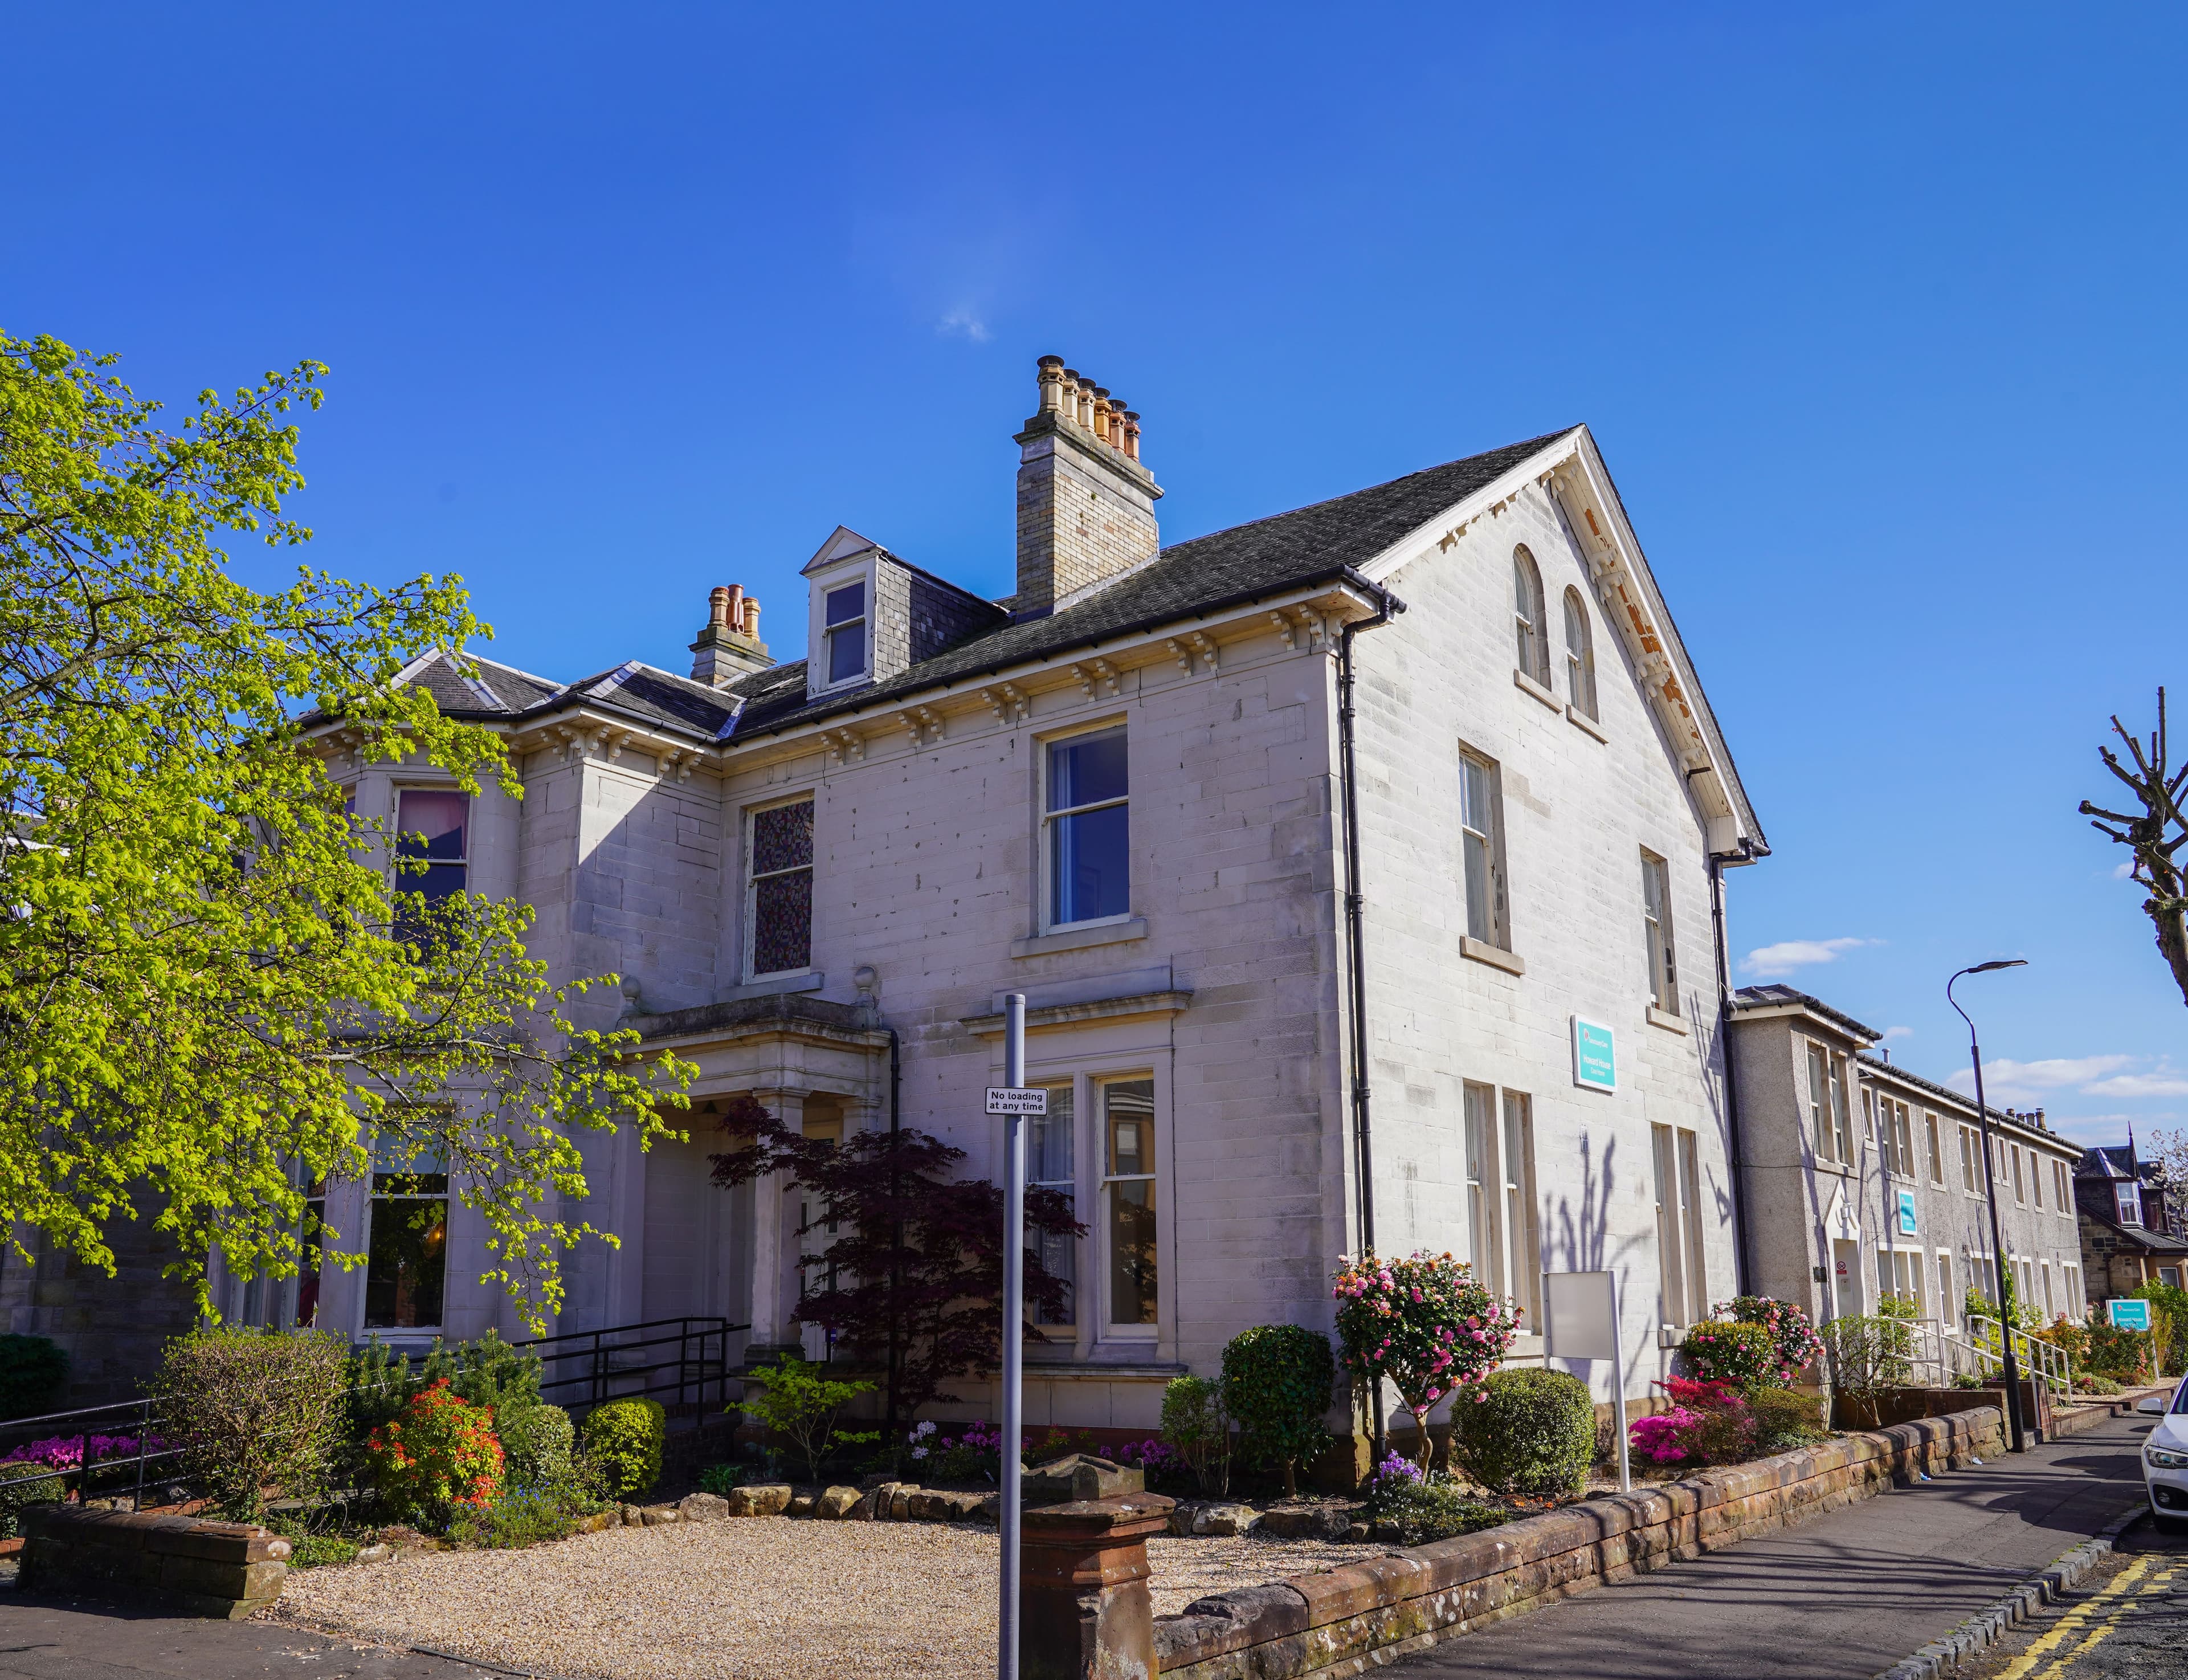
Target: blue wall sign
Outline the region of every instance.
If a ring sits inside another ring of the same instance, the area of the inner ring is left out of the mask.
[[[2147,1333],[2151,1328],[2151,1302],[2143,1299],[2111,1299],[2106,1303],[2109,1322],[2116,1328]]]
[[[1614,1033],[1611,1028],[1574,1015],[1571,1019],[1574,1083],[1580,1087],[1609,1093],[1616,1091],[1616,1069]]]
[[[1898,1230],[1900,1234],[1910,1236],[1917,1234],[1916,1212],[1914,1192],[1902,1188],[1897,1193],[1897,1208]]]

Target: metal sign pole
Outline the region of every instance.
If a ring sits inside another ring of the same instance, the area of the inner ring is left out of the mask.
[[[1625,1397],[1620,1303],[1616,1274],[1611,1275],[1610,1287],[1611,1311],[1614,1415],[1617,1440],[1621,1492],[1630,1493],[1632,1490],[1627,1412]]]
[[[1023,1114],[1014,1112],[1006,1115],[1004,1278],[1001,1328],[1001,1479],[999,1521],[1001,1568],[998,1680],[1018,1680],[1023,1321],[1025,1136]],[[1025,998],[1021,993],[1005,995],[1005,1085],[1017,1090],[1024,1086]]]

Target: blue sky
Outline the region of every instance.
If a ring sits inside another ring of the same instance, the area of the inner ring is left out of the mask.
[[[0,249],[0,326],[121,352],[138,389],[175,397],[311,356],[331,364],[331,399],[304,440],[315,563],[357,577],[460,572],[511,663],[565,678],[634,657],[680,668],[713,583],[744,583],[780,656],[796,657],[796,569],[838,521],[990,594],[1010,589],[1012,445],[1038,353],[1057,351],[1138,409],[1173,541],[1582,420],[1599,435],[1775,849],[1731,895],[1740,979],[1789,978],[1893,1034],[1896,1057],[1937,1077],[1965,1066],[1965,1040],[1941,994],[1953,968],[2002,954],[2032,966],[1974,982],[1999,1101],[2034,1105],[2091,1142],[2188,1117],[2188,1022],[2111,848],[2077,817],[2109,713],[2147,721],[2157,682],[2188,678],[2176,623],[2183,490],[2181,12],[2157,8],[1886,7],[1185,8],[68,8],[11,4],[1,136],[14,164]]]

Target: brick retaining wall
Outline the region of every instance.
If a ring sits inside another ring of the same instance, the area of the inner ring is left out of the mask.
[[[1914,1480],[1916,1471],[1950,1468],[2004,1452],[2002,1412],[1990,1407],[1894,1426],[1627,1495],[1593,1499],[1477,1534],[1394,1553],[1345,1567],[1199,1599],[1181,1615],[1153,1624],[1158,1670],[1179,1680],[1267,1680],[1309,1673],[1348,1677],[1454,1636],[1590,1588],[1818,1516]]]

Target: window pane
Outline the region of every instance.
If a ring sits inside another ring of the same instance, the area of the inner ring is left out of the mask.
[[[845,681],[862,674],[866,668],[864,626],[859,625],[828,632],[828,682]]]
[[[1048,809],[1058,811],[1125,797],[1128,792],[1125,731],[1120,728],[1051,744]]]
[[[862,582],[829,590],[825,598],[825,623],[829,626],[839,625],[862,617],[864,612],[864,585]]]
[[[755,875],[809,865],[814,861],[814,805],[810,800],[758,811],[753,819],[753,871]]]
[[[1469,832],[1463,837],[1466,897],[1467,931],[1469,936],[1493,943],[1495,936],[1491,873],[1487,845],[1481,837]]]
[[[1155,1185],[1152,1178],[1131,1178],[1109,1183],[1108,1189],[1109,1232],[1109,1322],[1119,1325],[1152,1325],[1157,1322],[1157,1243]],[[1134,1080],[1103,1086],[1108,1164],[1112,1175],[1154,1171],[1153,1081]]]
[[[1075,1209],[1074,1092],[1070,1086],[1048,1088],[1048,1113],[1027,1119],[1027,1174],[1029,1183],[1054,1191]],[[1075,1322],[1076,1243],[1069,1234],[1040,1233],[1029,1237],[1029,1245],[1036,1254],[1044,1270],[1067,1285],[1065,1306],[1059,1313],[1040,1309],[1035,1322],[1043,1325],[1069,1325]]]
[[[406,790],[399,794],[398,821],[398,848],[402,856],[446,860],[460,860],[468,856],[465,848],[468,798],[460,792]],[[414,877],[403,877],[406,883]]]
[[[1489,1088],[1469,1084],[1463,1089],[1463,1101],[1469,1254],[1475,1278],[1494,1289],[1497,1285],[1488,1203],[1485,1186],[1492,1096]]]
[[[447,1204],[443,1198],[375,1198],[373,1204],[364,1322],[367,1328],[431,1328],[441,1324],[445,1272]]]
[[[1114,805],[1055,820],[1051,823],[1053,879],[1052,922],[1063,924],[1126,914],[1130,908],[1128,806]]]
[[[1462,789],[1462,820],[1464,828],[1486,837],[1491,832],[1492,803],[1486,765],[1469,757],[1461,758]]]
[[[807,868],[762,878],[754,884],[753,972],[757,975],[801,970],[809,967],[813,877]]]

